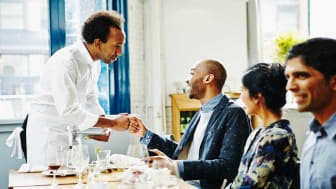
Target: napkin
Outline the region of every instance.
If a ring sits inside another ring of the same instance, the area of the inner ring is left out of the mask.
[[[11,148],[11,158],[13,158],[22,159],[23,155],[23,152],[21,146],[21,142],[20,133],[24,130],[20,127],[17,127],[7,139],[6,141],[6,145]]]

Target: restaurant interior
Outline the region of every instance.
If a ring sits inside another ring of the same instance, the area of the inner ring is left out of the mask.
[[[139,117],[151,131],[179,142],[193,117],[201,106],[199,100],[189,100],[186,80],[190,78],[190,70],[203,59],[215,59],[220,61],[227,71],[227,77],[222,93],[241,105],[241,76],[251,66],[260,62],[286,64],[281,43],[286,43],[290,46],[313,37],[336,37],[336,26],[326,21],[335,16],[334,8],[336,4],[334,0],[188,0],[11,0],[0,0],[0,151],[1,155],[0,188],[21,188],[15,186],[24,186],[22,179],[41,178],[41,188],[49,187],[53,174],[44,172],[28,176],[19,175],[16,170],[21,169],[26,162],[24,157],[20,159],[12,157],[13,149],[8,147],[8,138],[16,128],[21,127],[30,107],[31,102],[36,94],[43,67],[48,60],[56,51],[81,39],[81,26],[90,15],[101,10],[115,10],[125,18],[124,30],[126,37],[122,56],[112,64],[101,63],[101,71],[98,82],[99,102],[106,115],[114,115],[125,113]],[[127,131],[112,131],[108,143],[89,139],[90,132],[98,133],[103,131],[98,129],[80,132],[73,138],[88,146],[87,155],[91,163],[99,159],[99,154],[112,158],[133,161],[132,156],[140,158],[145,156],[137,151],[141,148],[138,137],[130,135]],[[283,109],[283,116],[291,122],[291,128],[295,134],[299,157],[309,129],[309,124],[313,117],[309,112],[301,113],[296,110],[296,104],[292,94],[287,92],[287,102]],[[105,183],[105,188],[117,188],[113,180],[117,180],[121,174],[117,166],[111,169],[114,175],[100,180]],[[181,180],[174,180],[173,182],[181,188],[194,188]],[[254,128],[260,127],[260,121],[254,116],[250,116]],[[78,177],[73,176],[72,180],[64,183],[76,184]],[[88,173],[84,173],[84,183],[89,182]],[[166,172],[156,172],[164,177]],[[37,139],[40,133],[36,133]],[[56,181],[60,178],[58,174]]]

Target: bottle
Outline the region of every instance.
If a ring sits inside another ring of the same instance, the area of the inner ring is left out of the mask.
[[[186,121],[186,119],[185,112],[181,112],[180,115],[180,119],[181,133],[182,135],[184,133],[186,129],[186,124],[187,126]]]
[[[192,118],[192,112],[191,111],[187,112],[186,122],[188,126]]]

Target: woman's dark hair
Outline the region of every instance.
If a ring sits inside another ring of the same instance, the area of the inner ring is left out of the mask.
[[[243,86],[247,88],[249,92],[251,98],[256,97],[260,92],[265,100],[266,105],[271,111],[279,113],[281,112],[281,108],[285,105],[286,101],[286,87],[287,81],[284,72],[285,68],[281,64],[277,63],[268,64],[266,63],[259,63],[254,65],[248,69],[246,73],[243,75],[242,80]]]
[[[92,44],[93,43],[95,39],[99,39],[103,42],[105,43],[110,32],[110,27],[113,27],[122,30],[123,26],[124,19],[121,15],[114,11],[99,11],[90,16],[85,22],[82,29],[82,36],[85,41],[90,44]]]

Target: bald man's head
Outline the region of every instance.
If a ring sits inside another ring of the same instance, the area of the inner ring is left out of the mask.
[[[212,74],[214,75],[214,79],[215,85],[219,90],[222,90],[223,87],[227,76],[226,71],[223,65],[218,61],[209,59],[210,60],[205,60],[200,63],[201,69],[204,74]]]

